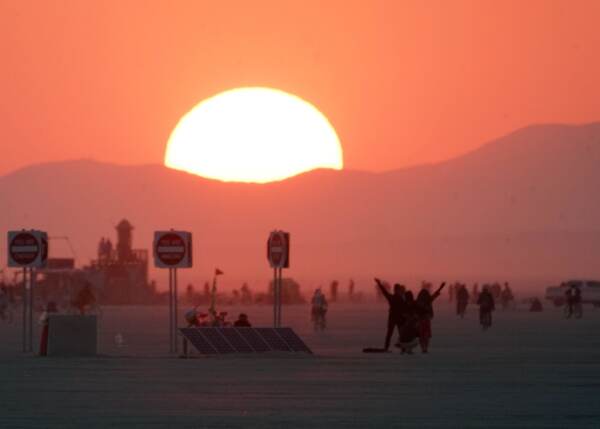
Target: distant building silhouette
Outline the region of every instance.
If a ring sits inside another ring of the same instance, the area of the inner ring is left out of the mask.
[[[155,289],[156,285],[148,283],[148,249],[133,249],[132,245],[134,228],[128,220],[124,219],[116,226],[117,238],[116,250],[109,238],[102,237],[98,245],[97,259],[92,260],[90,264],[79,269],[75,269],[73,265],[57,270],[50,267],[44,272],[46,280],[39,286],[44,288],[46,293],[65,299],[75,296],[80,288],[86,284],[91,284],[100,304],[134,304],[160,302],[160,298]]]
[[[125,263],[134,260],[134,257],[132,249],[132,234],[133,226],[125,219],[124,219],[116,226],[118,239],[117,246],[117,258],[120,263]]]

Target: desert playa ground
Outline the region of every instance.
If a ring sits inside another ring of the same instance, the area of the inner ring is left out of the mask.
[[[100,322],[99,357],[90,359],[44,358],[21,354],[19,322],[0,324],[0,428],[123,428],[142,427],[205,428],[255,427],[259,428],[348,427],[471,427],[600,428],[600,310],[586,306],[584,320],[565,320],[560,310],[546,306],[543,314],[532,314],[524,308],[495,313],[494,327],[486,333],[479,330],[474,307],[463,321],[456,318],[447,302],[438,302],[431,354],[406,356],[398,353],[371,355],[360,353],[364,346],[381,346],[387,309],[385,304],[332,305],[329,316],[330,328],[324,333],[313,333],[308,322],[308,306],[284,307],[284,324],[294,327],[316,354],[312,356],[288,356],[276,355],[182,359],[168,356],[167,315],[164,307],[105,307]],[[270,307],[244,307],[254,325],[270,325]],[[119,348],[113,337],[120,332],[126,343]],[[234,316],[240,308],[226,308]]]

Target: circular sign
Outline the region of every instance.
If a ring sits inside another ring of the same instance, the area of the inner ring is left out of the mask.
[[[269,242],[269,261],[273,267],[282,267],[285,261],[284,260],[286,251],[285,246],[285,241],[282,233],[275,232],[271,234]]]
[[[160,261],[166,265],[170,265],[174,266],[179,264],[185,257],[186,253],[186,247],[184,239],[176,233],[168,233],[161,236],[157,241],[156,255]]]
[[[18,264],[24,266],[33,263],[37,258],[40,251],[40,247],[38,241],[35,236],[27,232],[23,232],[14,236],[9,246],[10,257]]]

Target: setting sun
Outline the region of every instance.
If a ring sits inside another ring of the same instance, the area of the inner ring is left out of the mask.
[[[317,168],[341,169],[343,165],[342,149],[336,132],[325,116],[311,104],[294,95],[270,88],[251,87],[234,89],[216,95],[203,101],[182,117],[169,138],[165,156],[165,166],[217,180],[262,183],[283,179]]]

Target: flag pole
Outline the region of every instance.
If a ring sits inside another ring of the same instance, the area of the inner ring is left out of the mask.
[[[169,268],[169,295],[168,293],[169,301],[169,331],[170,353],[174,353],[173,340],[173,272],[172,274],[173,268]]]
[[[277,268],[274,268],[273,287],[273,300],[274,328],[278,327],[277,326],[277,295],[278,283]]]
[[[174,352],[178,354],[178,289],[177,272],[177,268],[173,268],[173,281],[174,285],[173,290],[174,288],[173,299],[174,302],[173,307],[173,344]]]
[[[217,282],[217,276],[223,273],[217,268],[216,267],[214,274],[212,287],[211,292],[211,304],[209,310],[209,312],[216,321],[216,304]]]

